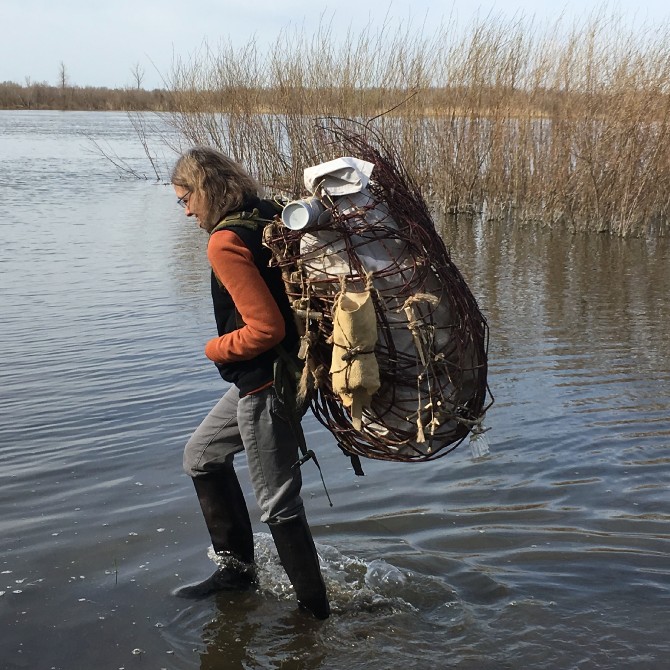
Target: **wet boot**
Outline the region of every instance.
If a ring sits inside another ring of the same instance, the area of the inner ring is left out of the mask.
[[[302,515],[287,522],[272,524],[268,524],[276,546],[280,560],[295,590],[299,605],[310,612],[318,619],[327,619],[330,614],[330,608],[315,546],[306,518]]]
[[[238,479],[232,466],[227,466],[221,470],[193,478],[195,489],[216,556],[217,569],[211,576],[202,582],[179,589],[174,594],[180,597],[199,599],[220,591],[246,590],[254,586],[256,574],[252,527],[244,497]]]

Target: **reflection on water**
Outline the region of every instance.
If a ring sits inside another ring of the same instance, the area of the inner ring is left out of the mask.
[[[222,391],[221,381],[201,352],[213,329],[203,235],[175,205],[172,189],[146,182],[124,181],[88,147],[82,131],[108,141],[132,161],[143,159],[124,114],[0,113],[0,192],[6,211],[0,222],[1,389],[0,394],[0,622],[3,628],[2,667],[322,668],[520,668],[661,668],[669,649],[664,628],[670,599],[668,486],[670,482],[670,318],[668,240],[626,240],[486,223],[445,222],[444,236],[490,323],[491,385],[496,401],[487,419],[490,455],[474,461],[465,446],[431,464],[364,463],[366,478],[356,478],[332,439],[311,416],[304,421],[308,440],[316,448],[335,507],[329,508],[317,472],[306,465],[304,495],[333,601],[334,617],[318,625],[297,612],[253,501],[248,497],[263,576],[260,590],[192,604],[171,596],[172,589],[209,572],[204,527],[189,483],[180,468],[184,440]],[[246,491],[250,491],[243,459],[239,464]]]

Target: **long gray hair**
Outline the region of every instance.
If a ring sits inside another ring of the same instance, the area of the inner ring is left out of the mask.
[[[195,146],[181,155],[174,166],[171,177],[171,183],[195,194],[205,206],[200,216],[200,223],[209,233],[225,215],[240,208],[246,199],[258,195],[259,185],[240,165],[222,153],[209,147]]]

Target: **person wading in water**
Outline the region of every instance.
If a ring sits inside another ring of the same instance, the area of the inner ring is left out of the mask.
[[[244,496],[233,466],[234,455],[245,450],[253,490],[262,513],[261,520],[268,525],[283,566],[295,590],[299,604],[320,620],[329,617],[330,608],[317,554],[300,495],[302,481],[299,467],[292,467],[298,460],[298,439],[274,386],[274,364],[281,349],[292,352],[299,338],[279,268],[268,268],[270,253],[262,244],[262,220],[271,220],[278,211],[272,202],[258,197],[258,184],[241,166],[217,150],[196,146],[180,156],[170,178],[180,205],[210,235],[206,252],[211,266],[211,286],[218,336],[206,342],[205,355],[215,363],[221,375],[231,386],[193,433],[184,450],[184,469],[192,479],[216,556],[217,570],[203,582],[177,590],[177,596],[200,598],[219,591],[247,589],[254,585],[256,574],[252,528]]]

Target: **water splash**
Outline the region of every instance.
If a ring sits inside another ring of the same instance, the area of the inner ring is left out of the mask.
[[[474,429],[471,432],[469,444],[471,457],[474,460],[478,460],[490,454],[490,446],[488,438],[486,434],[487,429],[482,426],[478,430]]]
[[[417,588],[413,575],[377,558],[370,561],[354,556],[347,556],[331,545],[316,543],[319,560],[333,610],[337,612],[386,609],[397,611],[416,611],[411,602],[413,590]],[[266,593],[282,599],[294,598],[293,589],[279,560],[271,536],[266,533],[256,533],[255,538],[255,547],[259,588]]]

